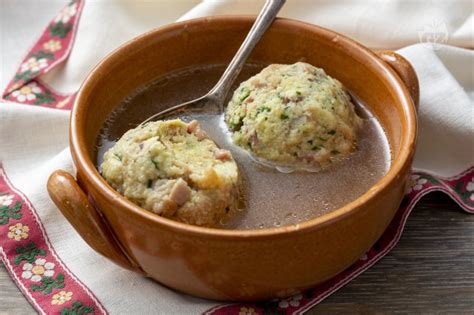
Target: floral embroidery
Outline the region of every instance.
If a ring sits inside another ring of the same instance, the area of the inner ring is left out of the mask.
[[[57,102],[56,107],[57,108],[62,108],[66,106],[71,104],[75,97],[74,95],[71,95],[66,97],[62,100]]]
[[[50,91],[42,89],[36,82],[30,82],[30,83],[17,90],[13,91],[11,94],[12,97],[16,98],[17,101],[23,103],[27,102],[31,102],[36,105],[40,105],[49,104],[56,102],[56,98],[52,95]]]
[[[51,302],[52,305],[61,305],[70,300],[71,300],[73,293],[74,292],[64,291],[60,291],[60,292],[54,295],[53,296]]]
[[[71,18],[76,15],[77,11],[77,3],[73,3],[63,8],[53,21],[57,23],[61,21],[64,25],[65,24],[70,21]]]
[[[61,42],[57,40],[52,39],[42,45],[44,49],[54,53],[62,48]]]
[[[28,238],[29,227],[21,223],[17,223],[17,224],[11,226],[10,225],[8,235],[7,233],[8,238],[13,239],[16,241],[20,241],[20,240]]]
[[[52,52],[47,52],[42,50],[38,50],[31,54],[31,58],[32,57],[39,59],[46,58],[44,59],[54,60],[54,54],[50,53]]]
[[[474,177],[472,177],[470,181],[468,183],[466,187],[466,191],[470,193],[469,199],[472,201],[474,201]]]
[[[66,37],[69,32],[71,31],[72,27],[72,25],[71,24],[67,24],[65,25],[61,22],[58,23],[53,25],[50,25],[50,28],[49,26],[50,33],[52,37],[58,37],[62,39]]]
[[[38,99],[37,99],[34,104],[37,105],[42,105],[54,103],[56,100],[55,96],[52,95],[50,91],[45,91],[45,93],[36,94]]]
[[[0,205],[6,207],[10,206],[13,201],[14,196],[10,194],[4,193],[5,194],[0,193]]]
[[[44,294],[50,294],[54,288],[58,288],[60,289],[64,288],[65,284],[64,283],[64,275],[60,273],[56,278],[57,279],[51,278],[53,277],[46,276],[41,279],[41,284],[39,285],[32,284],[30,287],[32,291],[38,292],[42,292]]]
[[[48,61],[46,58],[42,58],[38,59],[35,57],[31,57],[27,60],[21,65],[20,72],[28,72],[26,71],[34,72],[38,72],[42,69],[47,67],[48,65]]]
[[[0,203],[1,201],[0,210],[0,225],[4,225],[9,223],[10,219],[14,219],[19,220],[22,216],[22,215],[20,211],[22,206],[20,202],[18,200],[12,208],[11,205],[13,201],[13,195],[7,195],[9,194],[3,195],[2,196],[0,192]]]
[[[11,95],[15,98],[20,102],[25,102],[26,100],[31,101],[37,98],[36,95],[40,93],[41,93],[41,89],[39,88],[35,82],[33,82],[26,85],[19,89],[14,91]]]
[[[65,60],[69,54],[71,46],[74,40],[75,32],[84,1],[82,0],[73,0],[61,10],[59,14],[51,21],[46,29],[30,51],[18,69],[14,77],[10,82],[2,95],[3,99],[11,100],[24,104],[69,109],[72,107],[75,94],[63,95],[56,92],[35,79],[39,76],[50,71],[53,67],[61,61]],[[37,81],[35,86],[25,86],[33,80]]]
[[[15,265],[19,265],[22,261],[25,261],[29,263],[33,263],[36,259],[37,256],[46,256],[46,252],[42,249],[37,248],[35,243],[31,240],[26,246],[22,247],[18,247],[14,250],[17,254],[14,259],[14,261]]]
[[[239,313],[237,314],[242,315],[258,315],[258,314],[255,310],[254,308],[250,307],[241,307]]]
[[[47,262],[44,258],[39,258],[35,260],[34,264],[26,263],[23,265],[23,269],[22,278],[29,279],[34,282],[39,282],[45,277],[51,277],[54,275],[54,271],[55,263]]]
[[[98,314],[107,314],[105,309],[84,284],[72,275],[56,254],[54,249],[50,244],[41,223],[36,215],[36,211],[26,197],[16,190],[9,181],[0,162],[0,235],[0,258],[5,262],[5,266],[13,275],[23,293],[30,298],[38,313],[51,314],[67,314],[76,315],[93,313]],[[23,60],[0,98],[14,101],[21,104],[40,105],[46,107],[55,107],[57,103],[64,109],[71,109],[76,93],[65,95],[60,94],[42,83],[37,77],[48,72],[67,58],[74,40],[80,14],[84,5],[84,0],[74,0],[53,20],[49,24]]]
[[[290,307],[288,306],[294,307],[298,307],[300,304],[303,297],[302,294],[296,294],[294,296],[280,300],[280,301],[278,304],[279,307],[283,309]]]
[[[428,181],[426,178],[421,178],[421,176],[419,175],[411,175],[410,178],[409,185],[407,189],[406,194],[408,194],[412,192],[413,191],[418,191],[422,189],[423,187]]]
[[[94,313],[94,308],[90,306],[86,305],[83,305],[80,301],[76,301],[72,303],[72,307],[71,308],[67,308],[67,307],[63,309],[62,310],[60,314],[63,315],[75,315],[90,314]]]

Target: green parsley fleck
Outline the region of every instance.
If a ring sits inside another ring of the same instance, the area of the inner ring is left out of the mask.
[[[271,108],[266,106],[261,106],[263,107],[259,107],[256,109],[257,115],[263,112],[271,112]]]
[[[241,103],[247,98],[248,98],[251,92],[248,88],[244,87],[241,90],[242,95],[241,95],[239,99],[240,103]]]
[[[327,132],[327,133],[331,135],[335,135],[336,134],[336,130],[331,130]]]
[[[280,115],[280,117],[283,121],[284,120],[288,119],[289,117],[287,114],[283,113]]]
[[[151,179],[149,179],[147,183],[147,188],[151,188],[153,183],[153,180]]]

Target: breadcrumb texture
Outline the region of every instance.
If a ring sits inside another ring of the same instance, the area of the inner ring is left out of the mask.
[[[363,122],[356,114],[350,97],[340,82],[326,74],[324,70],[302,62],[289,65],[277,64],[271,65],[241,84],[234,93],[225,113],[225,120],[232,133],[233,141],[259,159],[289,166],[300,165],[311,167],[321,167],[328,166],[334,161],[348,155],[357,148],[357,131]]]
[[[178,119],[176,120],[151,122],[130,130],[123,135],[114,146],[105,153],[101,168],[102,176],[121,194],[136,204],[159,215],[178,221],[194,225],[212,227],[217,226],[221,220],[226,220],[234,213],[238,198],[239,186],[239,176],[237,166],[229,151],[219,149],[213,141],[199,128],[199,124],[195,121],[188,124]]]

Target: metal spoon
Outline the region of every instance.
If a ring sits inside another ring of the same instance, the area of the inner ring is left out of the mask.
[[[205,95],[196,99],[171,107],[152,116],[145,120],[141,124],[158,119],[163,119],[172,116],[179,116],[180,113],[188,113],[191,111],[196,113],[203,112],[207,113],[213,111],[219,113],[224,112],[224,103],[233,83],[241,71],[247,59],[263,35],[275,18],[277,14],[287,0],[267,0],[247,36],[220,79],[214,87]]]

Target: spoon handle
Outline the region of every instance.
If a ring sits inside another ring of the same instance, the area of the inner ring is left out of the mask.
[[[233,83],[241,71],[247,59],[267,29],[271,24],[286,1],[287,0],[267,0],[247,36],[220,79],[216,85],[211,90],[209,94],[215,97],[220,107],[220,111],[223,112],[225,99]]]

